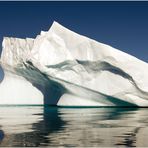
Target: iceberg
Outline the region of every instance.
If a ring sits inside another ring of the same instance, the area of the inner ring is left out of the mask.
[[[55,21],[47,32],[42,31],[35,39],[28,38],[24,39],[4,37],[2,45],[2,50],[0,62],[4,72],[4,78],[0,85],[0,104],[4,104],[45,105],[70,106],[139,106],[144,107],[148,106],[148,64],[145,62],[140,60],[135,57],[121,51],[110,46],[96,41],[87,37],[78,34],[64,27]]]

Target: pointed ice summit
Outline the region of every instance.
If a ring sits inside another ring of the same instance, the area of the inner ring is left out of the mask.
[[[73,32],[62,26],[55,21],[48,32],[43,32],[34,39],[27,38],[25,39],[11,38],[5,37],[2,44],[3,48],[1,56],[1,65],[3,68],[5,76],[0,86],[0,104],[43,104],[63,106],[148,106],[148,64],[134,57],[112,47],[95,41],[86,37]]]

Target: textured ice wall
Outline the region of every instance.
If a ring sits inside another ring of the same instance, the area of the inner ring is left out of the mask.
[[[30,39],[4,38],[3,43],[3,49],[1,57],[1,63],[5,73],[5,77],[0,86],[0,97],[1,98],[0,104],[46,104],[70,106],[130,106],[134,105],[143,106],[148,106],[148,64],[134,57],[105,44],[100,43],[71,31],[57,23],[55,21],[48,32],[43,32],[34,39]]]

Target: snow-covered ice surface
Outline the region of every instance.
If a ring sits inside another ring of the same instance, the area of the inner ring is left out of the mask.
[[[4,79],[0,85],[0,104],[45,104],[63,106],[148,106],[148,64],[128,54],[114,48],[73,32],[62,26],[55,21],[48,32],[43,32],[34,39],[27,38],[25,39],[12,38],[4,37],[2,46],[3,48],[1,56],[1,66],[3,67],[5,75]]]

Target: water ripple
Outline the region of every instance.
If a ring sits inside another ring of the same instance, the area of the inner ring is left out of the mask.
[[[99,147],[120,146],[126,146],[135,147],[133,146],[143,147],[148,146],[148,139],[147,141],[148,133],[148,112],[146,108],[83,108],[63,108],[53,107],[31,106],[22,106],[24,107],[16,106],[6,106],[4,107],[0,107],[0,146],[50,146],[57,147],[55,146],[74,147],[95,146]]]

